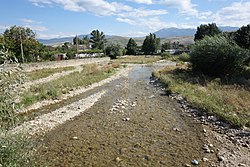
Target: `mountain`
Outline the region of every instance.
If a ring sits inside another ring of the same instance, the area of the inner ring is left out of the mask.
[[[194,33],[195,35],[197,29],[191,28],[182,29],[176,28],[165,28],[155,32],[156,36],[162,38],[178,37],[185,36],[194,36]],[[239,29],[239,27],[222,26],[218,28],[224,32],[226,32],[235,31]]]
[[[191,28],[186,29],[172,28],[165,28],[155,32],[156,36],[161,38],[163,39],[167,39],[165,38],[175,41],[175,39],[172,39],[178,37],[178,40],[181,40],[181,38],[186,38],[184,43],[190,43],[190,39],[192,39],[197,29]],[[63,38],[43,39],[38,39],[39,42],[44,44],[47,45],[57,45],[62,44],[65,42],[72,42],[74,37],[63,37]],[[119,44],[125,47],[129,39],[129,37],[115,36],[106,35],[107,41],[108,44],[112,43]],[[223,31],[228,31],[226,32],[235,31],[239,29],[240,28],[236,27],[224,26],[222,27],[218,27]],[[138,38],[134,38],[137,43],[141,45],[145,37],[136,37]],[[80,35],[77,37],[82,38],[87,35]],[[91,37],[89,36],[91,35],[87,34],[88,37]]]

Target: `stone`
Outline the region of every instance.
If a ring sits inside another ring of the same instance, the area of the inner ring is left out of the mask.
[[[75,136],[71,139],[77,140],[79,138]]]
[[[192,164],[194,165],[198,165],[200,163],[196,160],[192,160]]]
[[[203,159],[202,157],[202,161],[205,162],[210,161],[208,159],[204,157]]]
[[[246,164],[241,163],[237,166],[246,167]]]
[[[207,132],[206,129],[203,129],[203,132],[206,133]]]
[[[118,156],[115,160],[118,162],[121,162],[123,160],[119,157]]]
[[[218,160],[220,161],[224,161],[226,159],[222,156],[218,156]]]
[[[191,165],[187,164],[185,164],[185,167],[191,167]]]

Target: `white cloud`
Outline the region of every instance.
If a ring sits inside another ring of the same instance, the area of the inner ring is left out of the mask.
[[[217,23],[219,25],[225,25],[236,26],[240,27],[244,25],[246,25],[250,23],[250,2],[234,2],[236,3],[232,3],[230,6],[226,7],[223,8],[213,15],[213,22]]]
[[[141,4],[152,4],[153,3],[152,0],[130,0],[130,1]]]
[[[96,14],[94,15],[105,16],[114,15],[122,11],[129,11],[133,9],[131,7],[120,3],[114,2],[110,2],[103,0],[45,0],[47,1],[41,0],[28,0],[31,2],[35,5],[40,6],[48,5],[51,6],[56,5],[61,6],[66,10],[78,12],[88,12]]]
[[[60,33],[52,34],[38,33],[37,34],[37,38],[42,39],[50,39],[55,38],[70,37],[75,36],[75,33],[69,32],[58,32]]]
[[[197,6],[193,4],[192,5],[191,0],[161,0],[160,3],[169,7],[173,7],[178,9],[180,14],[193,16],[197,16],[198,14],[198,10],[193,7]]]
[[[38,31],[43,32],[48,30],[48,28],[44,26],[40,26],[30,25],[25,25],[25,27],[32,29],[34,31]]]
[[[132,17],[137,18],[146,17],[155,16],[164,15],[168,13],[166,10],[147,10],[140,8],[138,9],[133,9],[133,10],[129,12],[124,12],[117,15],[120,17]]]

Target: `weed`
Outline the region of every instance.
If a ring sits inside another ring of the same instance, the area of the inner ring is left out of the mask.
[[[197,75],[193,73],[185,67],[167,67],[160,71],[154,73],[153,75],[159,78],[163,82],[167,85],[168,92],[173,92],[178,93],[185,97],[191,103],[202,110],[216,115],[222,119],[227,121],[237,126],[250,126],[250,94],[249,89],[243,86],[236,85],[224,84],[218,79],[207,77],[203,75]]]

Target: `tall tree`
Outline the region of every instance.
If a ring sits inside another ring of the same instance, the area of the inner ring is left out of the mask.
[[[87,36],[88,35],[84,36],[82,40],[82,44],[87,45],[88,46],[90,41],[89,37]]]
[[[157,52],[157,51],[160,47],[160,38],[156,38],[156,35],[151,33],[145,38],[145,39],[142,46],[142,50],[144,53],[145,54],[153,54]]]
[[[248,26],[243,26],[238,30],[236,31],[235,36],[235,40],[237,44],[241,47],[246,49],[250,49],[250,24],[246,25]]]
[[[196,41],[199,40],[203,39],[206,36],[214,36],[221,33],[221,31],[217,26],[215,23],[210,23],[212,24],[202,24],[198,27],[197,28],[197,29],[194,40]]]
[[[81,44],[81,39],[76,35],[73,39],[73,45],[77,45]]]
[[[127,51],[126,54],[129,55],[136,55],[137,49],[137,45],[134,39],[130,38],[128,42],[126,47]]]
[[[171,49],[171,45],[170,41],[163,43],[161,47],[162,48],[162,52],[163,51],[170,49]]]
[[[19,61],[20,62],[27,61],[31,61],[36,60],[36,56],[38,56],[37,52],[40,48],[40,44],[35,38],[35,34],[30,28],[26,28],[17,26],[13,26],[8,29],[6,29],[3,35],[4,37],[4,43],[5,47],[11,51],[17,58]]]
[[[100,50],[104,49],[104,44],[106,41],[104,33],[99,31],[100,30],[93,30],[91,33],[90,41],[92,44],[92,48],[96,49],[100,49]]]

